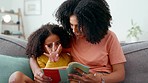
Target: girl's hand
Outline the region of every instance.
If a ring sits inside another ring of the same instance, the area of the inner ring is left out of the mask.
[[[56,49],[55,44],[53,41],[53,45],[51,50],[46,44],[45,47],[47,49],[48,53],[44,53],[44,55],[48,56],[50,60],[50,61],[54,62],[58,61],[59,57],[59,55],[61,52],[62,48],[61,44],[59,45],[58,46]]]
[[[36,69],[36,71],[34,73],[34,79],[35,83],[48,83],[52,81],[52,79],[44,75],[41,69]]]

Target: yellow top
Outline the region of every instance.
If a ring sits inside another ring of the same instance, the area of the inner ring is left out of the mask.
[[[70,61],[71,63],[71,59],[70,55],[69,55],[66,53],[61,53],[59,56],[59,60],[56,62],[51,62],[49,59],[46,55],[42,55],[39,57],[37,57],[37,61],[41,69],[42,68],[51,68],[63,66],[67,66]]]

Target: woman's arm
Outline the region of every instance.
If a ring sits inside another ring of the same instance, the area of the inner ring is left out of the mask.
[[[107,83],[117,83],[123,81],[125,76],[124,63],[120,63],[120,64],[111,65],[113,66],[112,69],[113,67],[113,72],[109,74],[105,73],[101,73],[90,71],[90,73],[88,74],[86,74],[81,71],[79,71],[82,75],[83,76],[79,76],[74,74],[69,74],[70,78],[71,76],[74,78],[69,80],[74,81],[75,81],[83,83],[103,83],[102,80],[106,81],[104,82]]]
[[[101,78],[105,80],[105,83],[115,83],[123,81],[125,77],[125,74],[124,63],[122,63],[118,64],[112,65],[113,71],[112,73],[104,75],[101,76]]]

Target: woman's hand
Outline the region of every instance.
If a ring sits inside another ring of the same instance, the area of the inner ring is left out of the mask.
[[[94,72],[90,71],[89,74],[86,74],[79,70],[77,70],[82,76],[77,75],[73,74],[70,74],[68,75],[74,79],[70,79],[70,80],[79,82],[80,83],[101,83],[102,78],[104,81],[105,79],[105,83],[116,83],[120,82],[124,80],[125,72],[124,67],[124,63],[118,63],[120,64],[116,64],[112,65],[113,69],[113,72],[108,74],[106,73],[102,73]]]
[[[87,74],[78,69],[77,70],[81,75],[81,76],[74,74],[69,74],[69,76],[73,79],[68,79],[71,81],[75,81],[79,83],[101,83],[101,76],[104,74],[93,72],[91,71]]]
[[[36,69],[36,71],[34,73],[34,79],[35,83],[50,83],[48,82],[52,81],[52,79],[44,75],[41,69]]]
[[[50,60],[50,61],[54,62],[58,61],[60,52],[61,52],[62,48],[61,44],[57,46],[59,47],[55,48],[55,44],[54,42],[51,50],[46,44],[45,47],[47,49],[48,53],[44,53],[44,55],[48,56]]]

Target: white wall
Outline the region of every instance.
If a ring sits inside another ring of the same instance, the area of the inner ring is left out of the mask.
[[[12,9],[16,11],[17,11],[18,8],[21,8],[21,12],[22,10],[24,24],[26,37],[28,37],[34,30],[38,29],[41,25],[46,23],[49,22],[53,23],[57,23],[55,20],[54,16],[53,15],[55,11],[58,7],[64,0],[40,0],[42,1],[41,6],[42,4],[41,15],[24,15],[24,0],[0,0],[0,8],[5,8],[3,9],[8,10]],[[1,17],[0,20],[2,19]],[[1,3],[2,2],[4,3]]]
[[[148,40],[148,27],[147,29],[148,25],[148,4],[147,6],[148,0],[107,0],[110,6],[112,17],[113,15],[113,24],[111,28],[111,30],[113,30],[116,34],[118,37],[120,41],[129,41],[128,37],[127,39],[127,33],[128,35],[127,31],[130,27],[131,29],[131,19],[140,26],[143,32],[144,33],[140,36],[140,40]]]
[[[111,30],[115,32],[120,41],[128,41],[127,37],[126,37],[128,33],[127,34],[127,30],[131,27],[131,19],[132,19],[140,26],[143,31],[143,33],[140,37],[140,40],[148,40],[148,34],[147,36],[148,31],[148,27],[147,29],[148,23],[148,4],[147,6],[148,0],[107,0],[110,6],[111,13],[113,17],[112,25]],[[41,15],[37,15],[23,16],[24,20],[25,32],[27,37],[35,30],[39,28],[42,24],[44,24],[48,22],[56,23],[55,18],[54,19],[53,15],[56,9],[64,0],[42,0],[42,13]],[[10,9],[14,9],[21,8],[24,15],[24,0],[0,0],[0,8],[3,7],[5,7],[7,10],[10,5]],[[16,4],[17,2],[17,6]],[[4,3],[1,3],[2,2]]]
[[[30,33],[38,28],[43,24],[48,23],[46,22],[56,23],[55,19],[53,15],[58,6],[65,0],[42,0],[42,14],[41,15],[33,16],[24,16],[24,21],[26,28],[26,35],[28,36]]]

